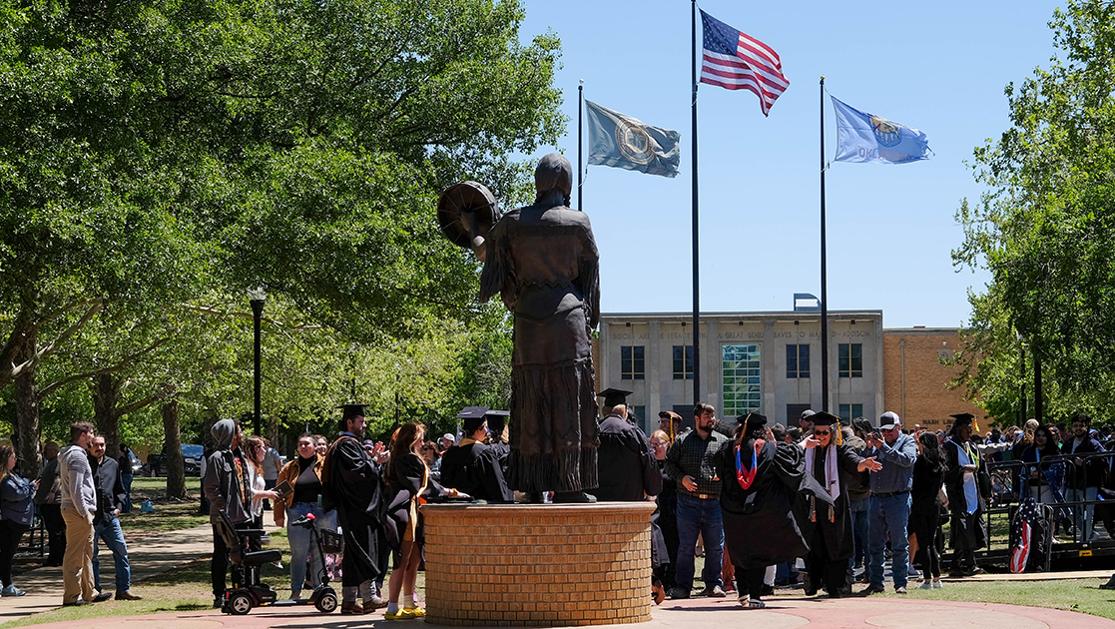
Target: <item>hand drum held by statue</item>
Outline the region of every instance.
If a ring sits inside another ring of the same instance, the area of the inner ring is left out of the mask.
[[[481,261],[485,258],[484,244],[488,233],[500,217],[497,200],[491,192],[482,184],[470,180],[452,185],[441,193],[438,205],[438,220],[443,233],[450,241],[462,247],[471,248]]]

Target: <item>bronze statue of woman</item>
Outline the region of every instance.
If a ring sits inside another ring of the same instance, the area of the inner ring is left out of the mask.
[[[597,405],[590,339],[599,317],[599,257],[588,216],[569,208],[573,170],[568,160],[557,153],[544,156],[535,170],[536,198],[534,204],[508,212],[494,226],[485,245],[485,264],[481,279],[480,301],[486,301],[498,293],[514,318],[514,340],[512,378],[510,481],[515,489],[535,495],[553,489],[557,502],[590,502],[596,500],[584,490],[597,487]]]

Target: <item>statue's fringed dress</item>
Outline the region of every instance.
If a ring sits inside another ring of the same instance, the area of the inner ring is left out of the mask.
[[[598,323],[599,291],[598,253],[587,214],[561,206],[546,208],[532,205],[509,212],[492,228],[487,245],[486,261],[481,280],[480,300],[486,301],[498,293],[514,317],[509,479],[513,488],[524,492],[585,490],[597,487],[596,389],[591,354],[591,331]]]

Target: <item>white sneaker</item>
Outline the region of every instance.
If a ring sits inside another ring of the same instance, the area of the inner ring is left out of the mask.
[[[919,589],[926,590],[928,590],[932,588],[932,584],[931,580],[927,579],[926,579],[921,582]]]
[[[932,581],[932,589],[942,589],[943,587],[943,582],[939,579],[935,579],[937,580]]]
[[[27,593],[20,589],[13,584],[10,584],[2,589],[0,592],[0,596],[7,597],[18,597],[23,596]]]

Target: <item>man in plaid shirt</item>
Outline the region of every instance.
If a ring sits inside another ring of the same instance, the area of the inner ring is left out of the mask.
[[[667,453],[665,468],[667,476],[677,483],[677,520],[679,544],[675,574],[675,586],[670,593],[671,598],[689,598],[693,583],[695,545],[699,532],[703,537],[705,549],[705,561],[702,577],[705,587],[702,595],[714,597],[725,597],[721,582],[723,526],[719,500],[721,479],[717,476],[713,457],[728,438],[714,429],[717,423],[715,407],[700,402],[694,409],[694,430],[679,436]]]

